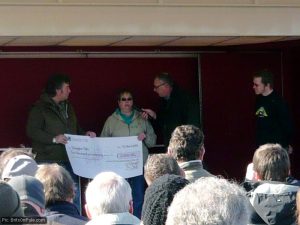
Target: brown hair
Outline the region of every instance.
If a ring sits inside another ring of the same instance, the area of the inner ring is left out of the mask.
[[[177,128],[173,131],[169,144],[169,148],[171,152],[171,155],[178,161],[189,161],[198,159],[200,155],[201,149],[204,144],[204,135],[202,131],[197,127],[193,125],[182,125],[182,126],[175,127]]]
[[[176,160],[172,157],[166,154],[154,154],[149,156],[145,164],[144,169],[144,175],[146,179],[147,180],[152,183],[153,181],[159,177],[164,175],[167,174],[181,175],[180,167],[179,166]]]
[[[260,77],[263,84],[265,85],[269,84],[271,88],[273,88],[274,82],[273,74],[269,71],[266,68],[265,70],[259,71],[255,73],[254,73],[253,77],[255,78],[259,78]]]
[[[253,170],[258,173],[259,176],[261,180],[275,181],[279,181],[284,182],[288,176],[289,174],[290,166],[290,162],[289,157],[287,151],[278,144],[267,144],[260,146],[255,152],[253,158]]]

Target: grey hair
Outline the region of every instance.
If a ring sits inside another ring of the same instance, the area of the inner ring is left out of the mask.
[[[144,174],[146,181],[151,183],[156,179],[161,176],[168,174],[181,175],[180,167],[179,166],[176,160],[172,157],[166,154],[154,154],[149,156],[144,167]]]
[[[165,72],[162,72],[155,76],[155,79],[158,79],[165,83],[167,83],[169,86],[173,87],[174,85],[174,81],[169,73]]]
[[[211,224],[216,225],[247,225],[249,218],[249,200],[247,199],[245,191],[239,186],[224,179],[212,177],[204,177],[199,179],[195,182],[188,185],[176,194],[172,203],[169,209],[166,225],[209,225]]]
[[[112,172],[104,172],[97,175],[88,185],[86,192],[86,203],[89,209],[92,218],[103,214],[112,213],[120,213],[129,212],[130,206],[130,201],[132,201],[132,195],[131,188],[128,182],[122,177]]]

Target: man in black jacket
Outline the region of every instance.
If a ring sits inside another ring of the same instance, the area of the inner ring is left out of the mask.
[[[271,143],[278,143],[282,145],[285,149],[289,150],[290,143],[292,134],[292,124],[291,120],[286,103],[284,101],[273,89],[273,74],[267,70],[263,70],[258,72],[254,74],[253,79],[253,87],[254,91],[257,96],[255,108],[255,115],[257,124],[256,137],[256,141],[257,147],[264,144]]]
[[[159,111],[157,115],[153,110],[149,109],[143,109],[144,113],[143,116],[148,118],[149,114],[152,118],[157,120],[159,126],[162,131],[164,145],[167,147],[172,133],[177,126],[190,124],[195,126],[200,127],[200,120],[199,101],[193,96],[181,89],[176,85],[171,77],[168,73],[161,73],[155,77],[154,82],[154,90],[161,98],[161,103]]]

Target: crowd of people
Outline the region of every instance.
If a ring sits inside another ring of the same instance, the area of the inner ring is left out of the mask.
[[[205,153],[204,134],[200,127],[199,113],[195,108],[194,98],[175,85],[169,74],[163,73],[154,78],[154,90],[162,99],[161,111],[157,113],[150,109],[136,110],[134,106],[132,92],[125,89],[120,91],[117,96],[117,109],[106,119],[100,137],[113,137],[136,136],[142,143],[144,170],[143,175],[126,179],[113,172],[101,172],[90,181],[85,191],[85,205],[75,200],[78,195],[76,177],[70,166],[64,145],[68,141],[64,133],[79,134],[95,137],[96,133],[92,131],[85,132],[80,128],[74,111],[68,100],[70,92],[70,81],[67,76],[59,74],[49,78],[45,90],[40,99],[33,107],[30,113],[27,126],[27,134],[32,140],[32,152],[22,149],[10,149],[0,154],[0,224],[27,224],[31,218],[38,224],[44,223],[51,224],[80,225],[84,224],[91,225],[97,224],[110,225],[117,224],[130,225],[261,225],[300,225],[300,181],[292,177],[289,155],[291,151],[290,141],[292,130],[291,122],[282,99],[273,92],[273,78],[269,72],[263,71],[254,75],[253,88],[258,97],[256,108],[256,114],[259,131],[257,135],[258,146],[253,156],[252,164],[248,164],[244,182],[240,184],[207,171],[203,166]],[[167,153],[148,155],[148,148],[154,146],[157,138],[149,119],[150,117],[160,123]],[[84,205],[86,217],[81,215],[80,205]]]

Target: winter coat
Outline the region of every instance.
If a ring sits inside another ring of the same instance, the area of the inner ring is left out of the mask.
[[[256,187],[255,189],[248,193],[250,200],[251,204],[254,209],[251,218],[250,224],[256,224],[279,225],[292,225],[296,224],[295,209],[296,211],[296,195],[299,188],[298,186],[288,184],[280,182],[264,182]]]
[[[42,160],[64,161],[68,161],[67,153],[63,144],[59,144],[53,143],[53,138],[60,134],[77,134],[79,135],[84,133],[82,129],[78,125],[76,116],[73,108],[71,104],[67,101],[61,102],[59,105],[55,103],[51,97],[46,94],[42,94],[39,101],[36,102],[29,113],[29,117],[27,123],[27,133],[28,137],[32,140],[32,144],[33,152],[37,154],[36,159],[37,161]]]
[[[148,148],[154,146],[156,142],[156,135],[153,130],[152,126],[148,120],[143,119],[140,113],[136,111],[134,111],[134,113],[131,124],[127,125],[121,117],[117,112],[115,112],[110,116],[108,118],[105,123],[101,133],[101,137],[116,137],[137,136],[143,132],[145,133],[146,137],[143,142],[143,162],[145,163],[146,160],[148,156]]]

